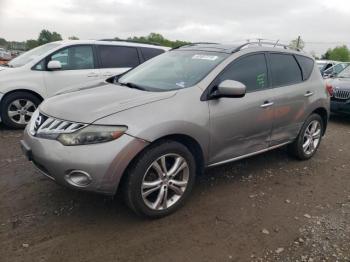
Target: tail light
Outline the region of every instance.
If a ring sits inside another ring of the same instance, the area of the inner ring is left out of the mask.
[[[330,96],[333,97],[334,93],[334,90],[332,85],[328,83],[326,85],[326,89]]]

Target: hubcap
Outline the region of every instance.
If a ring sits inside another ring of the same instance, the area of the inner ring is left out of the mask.
[[[25,125],[30,121],[32,115],[36,109],[36,105],[31,101],[27,99],[17,99],[12,102],[9,106],[7,111],[8,115],[8,116],[11,120],[12,121],[18,124]]]
[[[321,125],[319,121],[315,120],[311,122],[310,123],[306,129],[304,135],[303,144],[303,148],[304,152],[306,155],[310,155],[314,153],[318,146],[320,142],[321,134]]]
[[[163,210],[168,208],[180,200],[186,189],[189,179],[189,167],[187,162],[184,158],[177,154],[166,154],[154,161],[148,168],[143,178],[141,189],[142,197],[145,204],[152,210]]]

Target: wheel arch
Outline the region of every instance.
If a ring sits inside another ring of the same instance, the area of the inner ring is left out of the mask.
[[[320,115],[323,121],[324,127],[323,134],[324,136],[327,128],[329,116],[328,112],[325,108],[321,107],[320,107],[316,109],[312,112],[312,114],[316,114]]]
[[[205,160],[203,150],[198,141],[192,137],[188,135],[180,134],[169,134],[158,138],[150,143],[144,148],[139,152],[136,155],[128,164],[123,172],[117,187],[116,192],[125,187],[125,183],[127,179],[127,175],[128,171],[139,156],[146,150],[151,146],[157,143],[161,143],[163,141],[175,141],[182,144],[188,148],[193,155],[195,159],[198,168],[197,173],[199,175],[203,174],[205,166]]]
[[[39,99],[40,99],[41,103],[44,99],[43,96],[36,92],[28,89],[14,89],[16,90],[12,90],[4,94],[4,97],[3,95],[1,102],[0,100],[0,104],[1,104],[5,97],[6,97],[11,94],[18,92],[24,92],[29,93],[35,96]]]

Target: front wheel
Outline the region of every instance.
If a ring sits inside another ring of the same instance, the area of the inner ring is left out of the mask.
[[[39,98],[32,94],[27,92],[14,92],[4,97],[3,101],[2,101],[0,113],[1,113],[1,118],[5,125],[11,128],[15,128],[20,129],[24,128],[29,122],[33,113],[37,108],[40,103],[41,102]]]
[[[189,150],[183,145],[174,141],[164,141],[154,145],[147,149],[136,159],[127,173],[127,179],[124,190],[126,203],[132,209],[139,215],[153,218],[157,218],[165,216],[173,212],[181,206],[190,194],[194,183],[196,171],[196,164],[193,156]]]
[[[289,148],[291,153],[299,159],[304,160],[310,159],[316,152],[321,142],[322,136],[324,132],[324,123],[320,115],[316,114],[311,114],[305,122],[298,136],[295,141],[291,144]]]

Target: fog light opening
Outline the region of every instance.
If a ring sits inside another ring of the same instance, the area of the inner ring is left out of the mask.
[[[66,181],[70,184],[77,187],[84,187],[88,186],[91,182],[92,180],[89,174],[86,172],[79,170],[74,170],[69,173],[69,174],[65,176]]]

